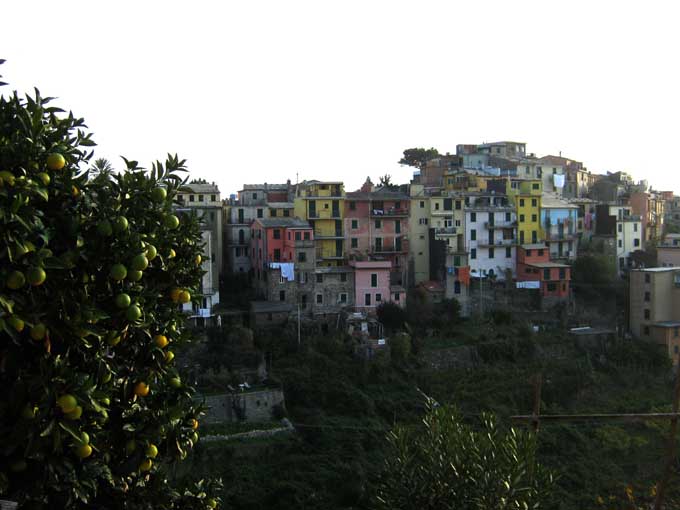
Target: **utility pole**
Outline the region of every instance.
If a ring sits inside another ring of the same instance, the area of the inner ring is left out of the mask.
[[[300,320],[301,322],[300,313],[300,305],[298,301],[297,308],[297,334],[298,346],[300,346],[301,342],[301,325]]]

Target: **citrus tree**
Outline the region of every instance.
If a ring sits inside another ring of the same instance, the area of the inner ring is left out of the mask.
[[[177,214],[172,202],[184,180],[185,162],[169,156],[165,164],[157,163],[147,172],[125,159],[127,170],[119,175],[106,168],[92,176],[87,169],[94,144],[82,120],[55,107],[36,90],[34,96],[0,95],[0,386],[0,499],[13,500],[28,508],[215,508],[213,481],[201,482],[189,488],[173,489],[167,485],[167,467],[183,459],[198,440],[199,407],[193,401],[194,390],[184,383],[174,363],[173,350],[189,340],[180,306],[195,298],[201,276],[201,236],[196,217]]]

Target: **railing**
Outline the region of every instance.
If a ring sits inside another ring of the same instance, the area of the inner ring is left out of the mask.
[[[478,246],[487,246],[492,247],[497,246],[504,247],[513,246],[517,244],[517,239],[496,239],[490,240],[478,240],[477,242]]]
[[[406,247],[403,245],[397,249],[397,247],[393,246],[384,246],[386,245],[380,246],[372,245],[370,250],[374,253],[399,253],[407,251]]]
[[[392,208],[388,209],[372,209],[370,212],[371,216],[408,216],[409,212],[408,209],[402,209],[404,208],[397,209]]]
[[[310,239],[305,239],[301,240],[295,240],[293,245],[297,248],[307,248],[314,247],[314,240]]]
[[[321,249],[317,249],[316,254],[317,261],[318,260],[331,259],[341,259],[344,257],[343,256],[342,252],[325,252]]]
[[[457,227],[437,227],[439,228],[435,228],[435,234],[438,235],[456,235],[457,233]]]
[[[486,229],[501,228],[512,228],[517,226],[517,221],[496,221],[492,222],[485,222],[484,224]]]
[[[325,233],[319,230],[315,230],[314,235],[316,239],[336,239],[340,238],[341,239],[345,237],[341,231],[329,232],[331,233],[325,232]]]

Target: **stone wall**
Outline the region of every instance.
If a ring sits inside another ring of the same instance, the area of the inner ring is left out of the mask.
[[[280,389],[268,389],[267,390],[239,392],[205,396],[206,414],[203,418],[204,423],[217,423],[241,421],[263,422],[273,419],[272,411],[274,407],[278,405],[285,407],[284,393]]]

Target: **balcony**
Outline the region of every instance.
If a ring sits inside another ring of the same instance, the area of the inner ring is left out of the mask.
[[[310,239],[305,239],[301,240],[295,240],[294,243],[295,248],[310,248],[314,247],[314,240]]]
[[[408,217],[409,213],[408,209],[399,208],[401,209],[388,208],[390,209],[373,209],[369,212],[371,217],[385,217],[383,216],[392,217]]]
[[[496,221],[494,222],[485,222],[484,224],[485,228],[490,229],[504,229],[513,228],[517,226],[517,221]]]
[[[341,260],[345,257],[341,251],[328,252],[328,251],[325,252],[321,249],[316,249],[316,256],[317,260]]]
[[[307,218],[314,220],[330,220],[341,219],[340,210],[332,210],[332,211],[324,209],[324,210],[309,212]]]
[[[517,239],[498,239],[490,240],[477,240],[477,246],[482,247],[506,247],[513,246],[517,245]]]
[[[315,239],[319,240],[334,239],[344,239],[344,237],[343,233],[339,231],[334,232],[323,232],[315,229],[314,233]]]
[[[408,251],[406,246],[402,244],[402,247],[398,249],[394,246],[387,246],[383,245],[381,246],[371,245],[371,252],[376,254],[385,253],[402,253]]]
[[[457,235],[458,233],[457,227],[437,227],[439,228],[435,228],[435,235],[444,236]]]

